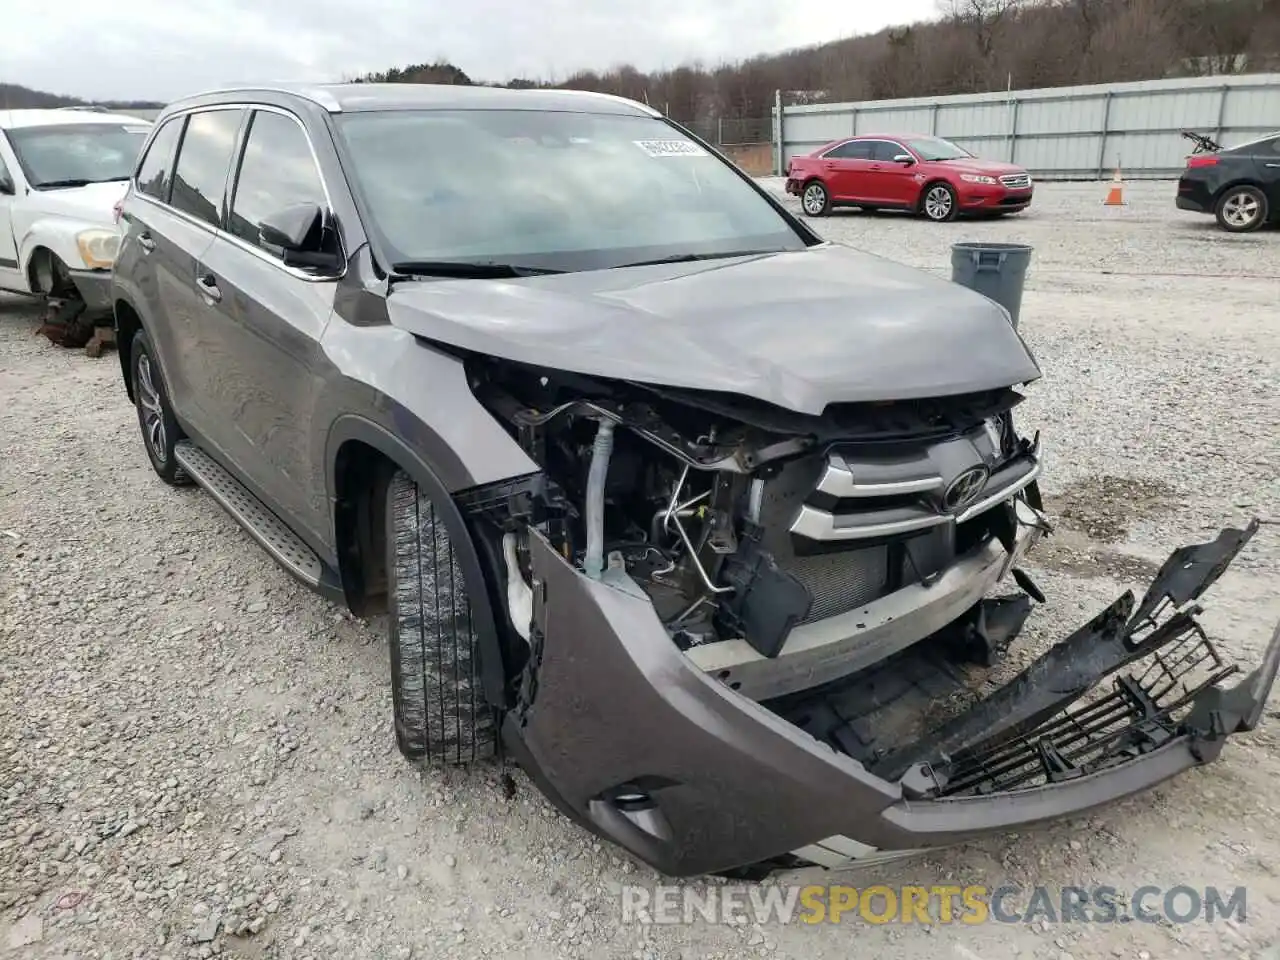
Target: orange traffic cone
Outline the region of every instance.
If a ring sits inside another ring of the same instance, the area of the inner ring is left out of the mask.
[[[1120,167],[1117,166],[1109,192],[1105,201],[1105,205],[1110,206],[1123,206],[1127,204],[1123,198],[1123,182]]]

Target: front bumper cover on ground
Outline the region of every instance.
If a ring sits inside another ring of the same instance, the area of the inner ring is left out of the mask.
[[[1139,604],[1130,593],[1043,656],[1006,687],[908,744],[862,763],[699,670],[671,643],[645,595],[585,578],[536,535],[530,543],[535,582],[533,654],[522,704],[505,719],[507,744],[545,792],[570,816],[671,876],[735,871],[764,863],[837,863],[878,853],[940,846],[1080,812],[1141,791],[1218,755],[1227,737],[1256,727],[1280,663],[1280,627],[1257,668],[1234,687],[1223,684],[1237,670],[1224,664],[1195,620],[1196,601],[1221,574],[1257,529],[1257,522],[1243,530],[1225,530],[1215,542],[1181,549],[1171,556]],[[1193,682],[1191,667],[1208,673]]]

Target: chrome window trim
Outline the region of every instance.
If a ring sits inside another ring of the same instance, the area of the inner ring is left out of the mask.
[[[133,196],[139,198],[210,232],[216,238],[224,239],[270,263],[288,275],[313,283],[337,282],[347,274],[345,250],[341,272],[333,275],[317,276],[287,265],[261,248],[247,242],[221,227],[212,225],[167,203],[141,192],[137,186],[137,170],[130,182]],[[323,172],[314,144],[302,120],[291,111],[274,105],[248,102],[227,103],[185,107],[165,117],[165,123],[174,118],[200,112],[223,110],[265,111],[279,114],[292,120],[303,133],[324,195],[328,215],[332,218],[334,208],[331,193]],[[233,157],[234,171],[228,170],[229,195],[223,199],[229,202],[228,213],[233,205],[247,136],[242,140],[237,140],[239,149]],[[248,135],[252,133],[252,117],[249,117]],[[181,158],[181,140],[175,156]],[[177,164],[175,159],[174,172],[176,177]]]

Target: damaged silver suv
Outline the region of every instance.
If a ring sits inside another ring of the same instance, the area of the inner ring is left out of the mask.
[[[639,104],[595,94],[454,87],[354,85],[213,92],[171,105],[157,120],[127,195],[112,294],[126,388],[136,407],[146,454],[164,482],[200,485],[297,579],[362,616],[388,614],[395,737],[410,760],[461,764],[499,752],[515,760],[566,814],[666,873],[759,876],[776,869],[925,848],[1089,809],[1215,757],[1226,737],[1256,725],[1280,655],[1279,639],[1256,671],[1238,684],[1195,622],[1196,601],[1255,531],[1252,525],[1174,554],[1142,601],[1128,593],[995,692],[978,694],[1040,595],[1019,559],[1048,528],[1038,496],[1039,444],[1015,428],[1019,389],[1041,372],[1002,308],[961,286],[824,241],[707,145]]]

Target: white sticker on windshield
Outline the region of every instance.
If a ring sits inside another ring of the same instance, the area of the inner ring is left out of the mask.
[[[707,152],[697,144],[687,140],[664,139],[662,140],[642,140],[633,142],[651,157],[707,156]]]

